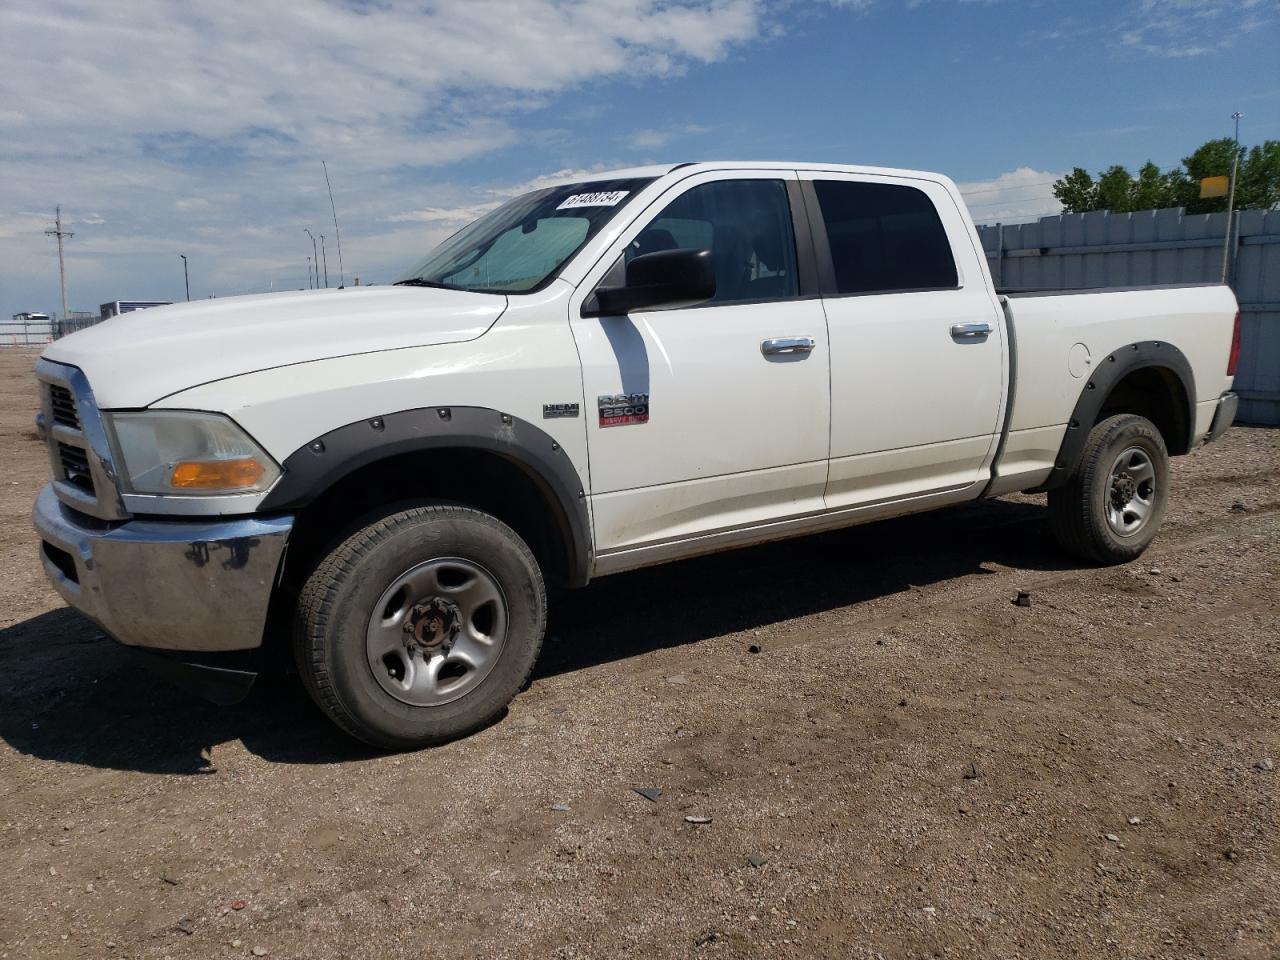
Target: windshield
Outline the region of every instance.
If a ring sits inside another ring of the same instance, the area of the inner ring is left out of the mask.
[[[424,261],[403,276],[397,283],[497,293],[524,293],[540,288],[651,179],[616,179],[559,186],[533,191],[508,202],[480,218],[437,246]]]

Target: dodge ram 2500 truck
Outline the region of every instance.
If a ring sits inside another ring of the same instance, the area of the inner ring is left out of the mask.
[[[1239,322],[1232,291],[1218,284],[1003,297],[994,287],[975,229],[953,182],[933,173],[800,163],[698,163],[624,170],[531,192],[504,204],[447,239],[393,286],[235,297],[126,314],[49,345],[37,367],[52,476],[33,511],[46,572],[61,595],[118,640],[234,675],[232,655],[286,637],[312,697],[341,728],[374,745],[404,749],[464,734],[495,718],[530,675],[544,633],[547,583],[569,586],[650,564],[1018,491],[1047,491],[1050,527],[1067,550],[1093,564],[1137,558],[1156,535],[1169,496],[1169,459],[1221,434],[1234,419]]]

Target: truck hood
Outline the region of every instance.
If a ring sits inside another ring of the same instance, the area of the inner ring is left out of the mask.
[[[276,367],[360,353],[466,341],[480,337],[502,313],[507,303],[506,296],[416,287],[389,286],[292,292],[224,298],[145,309],[118,316],[52,343],[44,352],[46,359],[79,367],[86,375],[101,408],[140,408],[178,391],[220,379]]]

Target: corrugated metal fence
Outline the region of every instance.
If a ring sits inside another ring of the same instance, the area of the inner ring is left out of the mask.
[[[0,321],[0,347],[11,346],[19,347],[42,346],[54,340],[101,322],[101,318],[95,315],[89,314],[85,316],[73,317],[61,320],[52,318]]]
[[[1044,217],[1035,223],[981,226],[979,230],[997,287],[1007,291],[1214,282],[1221,280],[1226,214],[1186,215],[1179,208],[1120,214],[1101,212]],[[1241,396],[1239,422],[1280,425],[1280,211],[1249,210],[1238,213],[1236,225],[1237,241],[1231,280],[1243,313],[1242,356],[1234,387]]]

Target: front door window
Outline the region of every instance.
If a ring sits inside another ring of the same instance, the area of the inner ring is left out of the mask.
[[[718,181],[694,187],[670,203],[627,247],[626,258],[671,249],[709,249],[715,265],[717,288],[712,304],[795,298],[798,293],[795,240],[785,185],[781,180],[752,179]]]

